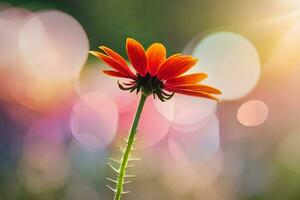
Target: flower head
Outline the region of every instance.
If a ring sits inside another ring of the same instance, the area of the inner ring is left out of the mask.
[[[135,73],[131,71],[125,59],[110,48],[101,45],[100,48],[104,53],[93,51],[89,52],[97,57],[110,66],[113,70],[104,70],[103,72],[108,75],[115,77],[130,79],[132,81],[122,84],[118,82],[119,86],[122,90],[128,90],[132,92],[136,90],[137,93],[142,92],[147,96],[152,94],[155,98],[156,95],[161,101],[169,100],[175,93],[218,100],[214,95],[222,93],[219,90],[210,86],[200,84],[198,83],[208,76],[204,73],[198,73],[183,75],[186,72],[196,64],[197,59],[188,55],[175,54],[167,58],[166,57],[166,50],[163,44],[157,43],[153,44],[145,51],[142,45],[134,39],[128,38],[126,44],[127,54],[132,66],[135,70]]]

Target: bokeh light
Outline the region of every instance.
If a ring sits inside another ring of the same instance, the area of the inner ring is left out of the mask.
[[[239,108],[237,114],[237,118],[241,124],[242,124],[246,126],[257,126],[263,123],[264,123],[268,116],[268,108],[264,102],[257,100],[251,100],[242,104]]]
[[[190,131],[199,129],[209,118],[215,114],[217,106],[217,102],[201,98],[190,97],[185,95],[176,94],[172,99],[165,103],[158,100],[155,103],[156,109],[168,120],[172,123],[172,127],[178,130],[183,131]]]
[[[53,109],[67,102],[73,91],[73,84],[70,80],[77,77],[83,64],[86,60],[88,51],[88,42],[87,37],[80,24],[70,16],[61,12],[55,11],[46,11],[35,13],[22,8],[7,7],[0,11],[0,22],[1,26],[0,41],[0,56],[1,76],[3,72],[5,86],[1,86],[1,91],[6,93],[2,97],[8,101],[13,101],[29,109],[39,112],[43,112]],[[53,53],[59,55],[59,57],[52,57]],[[6,71],[1,70],[6,69]]]
[[[19,61],[18,40],[19,34],[25,22],[25,19],[31,12],[27,10],[22,8],[7,7],[0,10],[0,65],[0,70],[4,68],[15,68],[19,65]]]
[[[41,79],[53,81],[64,81],[76,78],[79,74],[81,69],[87,58],[89,48],[87,36],[80,24],[72,17],[62,12],[49,10],[51,11],[41,11],[30,16],[22,29],[19,39],[19,43],[20,55],[22,60],[23,66],[27,73],[31,74]]]
[[[140,140],[137,144],[138,149],[139,148],[144,148],[152,146],[158,143],[159,142],[167,135],[170,128],[171,122],[165,119],[155,108],[154,101],[157,101],[150,98],[148,98],[145,104],[144,108],[139,125],[137,137],[141,139]],[[127,137],[128,133],[127,131],[130,131],[130,128],[132,123],[136,108],[137,105],[136,105],[132,107],[130,112],[120,115],[120,121],[119,132]]]
[[[74,105],[70,121],[71,129],[74,136],[79,142],[89,148],[93,149],[104,148],[112,142],[116,133],[118,125],[118,110],[116,105],[112,99],[108,96],[97,92],[93,92],[82,95],[80,99]]]
[[[219,122],[216,117],[212,117],[204,126],[197,130],[189,133],[185,133],[179,132],[174,129],[170,131],[168,146],[169,144],[169,149],[171,153],[175,159],[181,162],[190,163],[204,163],[208,161],[218,152],[220,144],[220,137]]]
[[[260,63],[259,56],[256,49],[250,41],[244,37],[238,34],[229,32],[219,32],[208,35],[201,40],[199,42],[194,48],[193,55],[199,59],[197,66],[190,71],[195,72],[204,72],[208,74],[208,78],[203,81],[203,83],[219,88],[223,93],[220,98],[224,100],[232,100],[240,98],[246,95],[254,88],[260,77]]]
[[[107,66],[103,64],[103,65],[97,63],[95,64],[91,64],[84,67],[81,73],[79,80],[77,81],[76,88],[76,92],[80,95],[84,94],[88,92],[100,92],[108,95],[111,96],[116,103],[118,107],[119,112],[122,113],[130,111],[133,104],[136,103],[137,98],[135,94],[124,91],[121,91],[117,84],[117,79],[108,76],[102,73],[102,69]]]
[[[74,87],[71,82],[51,82],[37,79],[33,77],[29,76],[25,74],[10,74],[9,79],[7,83],[8,93],[12,98],[12,99],[20,104],[25,107],[39,112],[44,111],[50,110],[61,105],[66,103],[72,95]]]

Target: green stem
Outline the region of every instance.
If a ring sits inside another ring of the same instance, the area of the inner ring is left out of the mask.
[[[119,175],[117,181],[117,186],[115,195],[114,200],[120,200],[122,192],[123,192],[123,186],[124,178],[128,161],[132,147],[134,143],[135,136],[137,132],[137,129],[141,114],[147,97],[146,95],[142,94],[140,100],[135,116],[131,129],[130,133],[128,137],[126,149],[122,157],[121,163],[119,171]]]

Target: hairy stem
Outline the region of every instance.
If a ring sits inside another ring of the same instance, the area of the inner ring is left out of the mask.
[[[140,100],[135,116],[131,129],[130,133],[128,137],[127,144],[126,148],[121,160],[121,163],[119,171],[119,175],[117,181],[116,193],[115,194],[114,200],[120,200],[122,192],[123,192],[123,187],[124,177],[126,173],[126,169],[128,162],[131,150],[134,143],[136,132],[137,134],[137,129],[141,114],[147,97],[146,95],[142,94]]]

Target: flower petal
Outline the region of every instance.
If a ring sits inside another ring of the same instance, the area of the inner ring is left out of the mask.
[[[103,70],[102,72],[110,76],[124,78],[128,78],[128,77],[117,71],[109,70]]]
[[[222,94],[221,91],[217,89],[207,85],[197,84],[191,84],[175,85],[170,85],[166,84],[165,87],[165,88],[172,89],[188,90],[200,92],[203,92],[211,94]]]
[[[147,59],[147,66],[148,72],[149,72],[151,76],[155,76],[159,67],[166,59],[166,49],[163,44],[158,43],[154,43],[147,49],[146,53]]]
[[[133,39],[129,38],[128,37],[126,44],[126,48],[129,59],[132,65],[135,69],[140,75],[145,76],[147,72],[147,60],[144,48],[143,47],[140,43]]]
[[[164,80],[166,80],[174,78],[186,72],[187,71],[195,65],[197,61],[198,60],[191,56],[180,55],[176,55],[168,58],[165,62],[161,64],[157,73],[159,79]]]
[[[184,75],[182,76],[167,80],[166,83],[166,84],[171,85],[175,85],[190,84],[194,84],[198,83],[206,78],[207,78],[207,74],[203,73],[196,73],[194,74]]]
[[[127,76],[129,78],[135,79],[135,75],[130,71],[130,69],[125,67],[112,58],[106,55],[96,51],[90,51],[90,53],[94,55],[110,66],[114,69],[119,72],[125,76]]]
[[[127,66],[129,68],[125,59],[116,52],[109,48],[105,46],[100,46],[99,48],[105,52],[105,53],[116,61],[120,64],[124,66],[124,67]]]
[[[192,96],[201,97],[210,99],[218,101],[220,100],[218,98],[204,92],[195,91],[191,90],[177,89],[171,88],[167,88],[169,89],[165,89],[171,92],[187,95]]]

